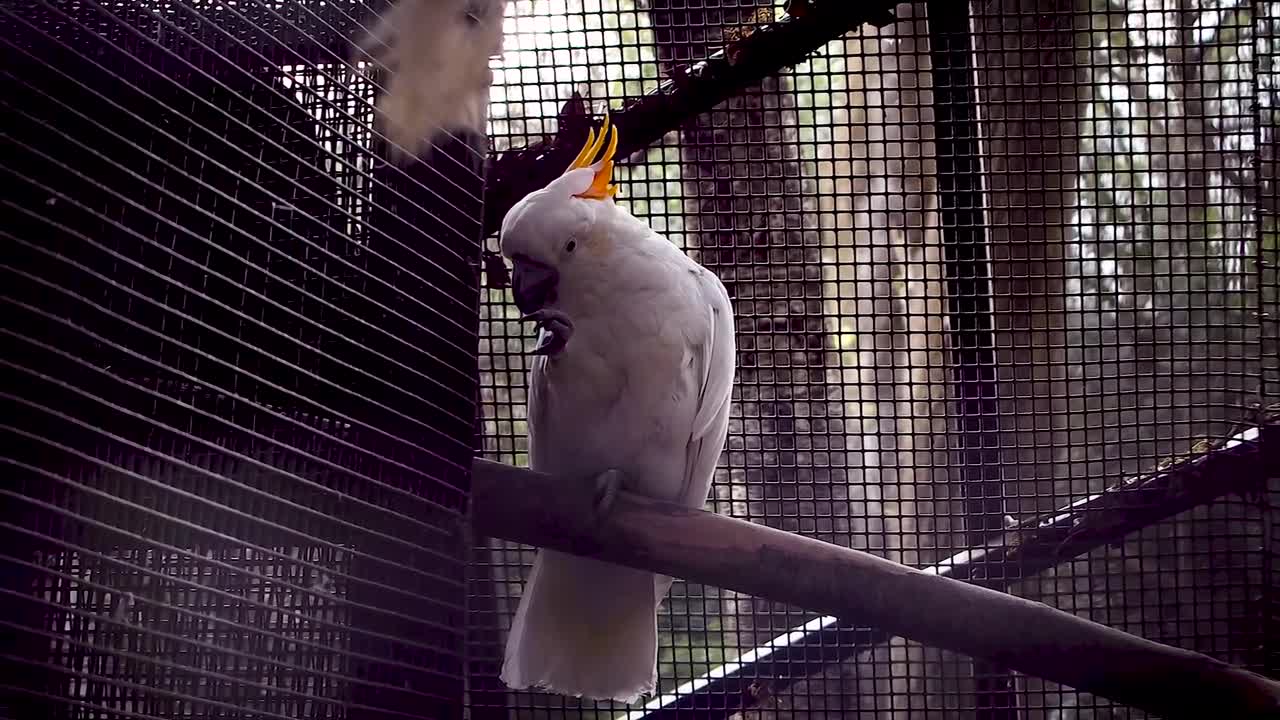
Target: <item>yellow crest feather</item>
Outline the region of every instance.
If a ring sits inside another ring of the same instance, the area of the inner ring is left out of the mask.
[[[598,164],[592,182],[587,190],[576,196],[582,198],[602,200],[608,197],[612,197],[618,192],[618,186],[612,183],[613,158],[617,147],[618,136],[616,128],[611,126],[607,110],[598,136],[594,130],[589,130],[588,138],[584,146],[565,172],[570,172],[577,169],[588,168]],[[596,155],[600,155],[599,159],[595,161]]]

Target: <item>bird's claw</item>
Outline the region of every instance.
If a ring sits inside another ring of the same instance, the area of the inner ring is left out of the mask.
[[[615,469],[610,469],[596,477],[596,484],[595,509],[597,518],[602,518],[608,513],[622,486],[624,477],[621,472]]]
[[[535,322],[535,328],[545,330],[540,336],[537,345],[529,354],[554,356],[563,350],[573,333],[573,324],[567,315],[558,310],[544,308],[523,316],[522,321]]]

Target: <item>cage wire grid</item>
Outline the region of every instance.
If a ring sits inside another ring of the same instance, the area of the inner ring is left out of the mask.
[[[4,331],[3,633],[0,715],[17,718],[336,718],[453,717],[462,713],[465,642],[465,509],[475,416],[476,266],[479,251],[480,149],[453,142],[430,164],[403,171],[382,161],[371,105],[378,77],[348,63],[347,35],[377,10],[360,3],[32,3],[3,5],[4,81]]]
[[[1257,405],[1275,401],[1274,231],[1260,232],[1269,191],[1257,155],[1272,124],[1253,105],[1266,85],[1274,6],[1244,3],[1009,2],[899,4],[894,26],[856,28],[809,58],[678,129],[619,168],[620,202],[720,275],[736,301],[740,363],[729,441],[709,508],[926,568],[1020,521],[1036,518],[1197,451],[1251,422]],[[678,581],[660,613],[660,699],[628,717],[727,717],[748,703],[764,717],[1146,717],[1087,694],[789,607]],[[1031,576],[973,578],[1096,621],[1258,669],[1273,671],[1274,496],[1224,497]],[[557,112],[576,90],[597,113],[622,108],[674,74],[784,12],[782,4],[726,1],[632,3],[523,0],[509,7],[507,51],[496,67],[490,136],[497,153],[555,133]],[[507,693],[496,680],[503,638],[534,549],[486,539],[472,564],[472,713],[477,717],[616,717],[623,707],[532,693]],[[481,307],[482,450],[492,460],[524,464],[525,334],[504,291],[488,288]],[[803,650],[761,649],[787,633]]]
[[[495,675],[532,549],[485,539],[467,554],[460,521],[476,410],[484,456],[524,464],[524,333],[503,290],[477,287],[481,149],[450,141],[430,162],[402,169],[383,163],[371,105],[382,78],[349,62],[348,38],[382,6],[357,2],[125,3],[40,1],[3,6],[5,144],[6,454],[4,518],[4,703],[12,717],[456,717],[465,698],[472,717],[613,717],[620,707],[503,690]],[[618,168],[623,204],[721,275],[735,300],[741,356],[729,441],[710,508],[926,568],[1015,521],[1040,516],[1234,432],[1279,386],[1273,142],[1275,4],[1001,3],[899,5],[896,25],[853,29],[809,58],[685,125]],[[1097,698],[788,606],[678,582],[661,612],[661,706],[647,716],[727,717],[747,699],[769,717],[1143,717]],[[1033,576],[976,579],[1125,630],[1274,673],[1275,486],[1257,502],[1228,496]],[[597,113],[636,97],[784,11],[772,2],[511,0],[506,53],[496,62],[490,140],[496,153],[554,134],[556,113],[576,89]],[[751,653],[771,639],[803,626],[793,648]],[[688,683],[719,667],[728,679],[689,690]]]

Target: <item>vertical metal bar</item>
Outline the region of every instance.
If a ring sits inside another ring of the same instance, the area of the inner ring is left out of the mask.
[[[950,363],[956,402],[958,453],[956,460],[966,504],[968,544],[975,546],[1002,527],[1003,509],[995,353],[979,133],[979,122],[968,2],[929,1],[928,14],[939,202],[945,256],[950,334]],[[1013,720],[1016,708],[1013,677],[1009,670],[974,660],[977,716],[980,720]]]
[[[505,647],[505,639],[495,628],[499,614],[497,600],[500,589],[488,562],[478,563],[478,558],[487,560],[493,550],[477,545],[477,538],[468,526],[465,545],[469,554],[465,616],[467,620],[467,631],[464,649],[465,709],[471,720],[504,720],[509,716],[512,695],[500,678],[501,662]],[[478,326],[485,299],[484,256],[488,237],[477,224],[478,243],[474,251],[475,273],[477,291],[474,304]],[[481,408],[482,388],[478,382],[475,391],[475,445],[477,457],[483,453],[484,414]],[[467,136],[466,141],[482,156],[487,157],[488,143],[485,136]],[[473,168],[480,177],[480,194],[483,205],[487,200],[487,186],[484,162]],[[480,373],[477,354],[476,377]]]
[[[389,237],[402,240],[404,247],[373,241],[371,248],[412,268],[408,247],[431,253],[435,248],[426,241],[446,238],[450,229],[472,241],[455,256],[432,252],[432,259],[452,275],[472,280],[461,298],[469,308],[480,308],[479,263],[481,244],[480,212],[467,215],[458,209],[475,206],[468,197],[482,194],[482,179],[473,155],[462,141],[451,141],[435,147],[432,153],[400,169],[381,159],[374,167],[376,183],[371,194],[376,203],[371,222]],[[354,686],[352,699],[370,708],[425,717],[463,717],[468,689],[475,690],[474,678],[468,678],[468,643],[465,634],[456,645],[440,648],[440,659],[450,676],[434,683],[397,676],[370,663],[357,667],[357,677],[366,672],[379,681],[440,697],[438,705],[425,705],[420,697],[393,694],[365,683]],[[384,614],[358,607],[353,612],[352,626],[360,631],[372,631],[387,637],[403,637],[402,623]],[[370,608],[389,609],[410,617],[422,610],[395,600],[386,593],[363,591],[359,601]],[[468,356],[455,358],[456,366],[472,378],[478,378],[478,346]],[[454,528],[450,543],[461,555],[468,553],[469,532],[461,524]],[[358,633],[353,633],[352,646],[368,643],[367,656],[384,656],[387,652]],[[473,337],[479,334],[479,311],[457,319]],[[458,614],[449,618],[463,627],[466,623],[467,599],[465,590],[458,597]],[[469,478],[441,472],[439,476],[469,491]],[[357,577],[371,571],[355,561],[351,573]],[[478,384],[472,387],[472,412],[479,414],[474,398],[478,398]],[[463,567],[457,580],[467,580],[467,570]],[[462,347],[466,336],[459,334],[457,341]],[[382,159],[387,157],[386,147],[380,147]],[[473,433],[478,419],[473,418],[471,428]],[[464,444],[474,440],[463,436]]]
[[[1265,408],[1276,402],[1280,383],[1280,246],[1276,243],[1280,232],[1280,196],[1276,184],[1280,181],[1276,147],[1277,117],[1275,83],[1277,60],[1276,9],[1269,3],[1253,2],[1255,49],[1252,59],[1252,82],[1254,135],[1255,229],[1257,248],[1256,284],[1261,366],[1257,394],[1258,407]],[[1275,510],[1280,503],[1280,469],[1280,455],[1275,447],[1280,440],[1280,429],[1273,426],[1263,428],[1264,458],[1272,464],[1271,481],[1262,493],[1262,583],[1263,633],[1262,666],[1269,675],[1280,672],[1280,583],[1280,515]]]

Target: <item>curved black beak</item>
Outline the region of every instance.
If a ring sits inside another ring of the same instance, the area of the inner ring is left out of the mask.
[[[542,308],[547,304],[555,300],[555,294],[558,283],[558,272],[552,267],[526,257],[513,257],[512,287],[515,304],[522,313],[528,314]]]

